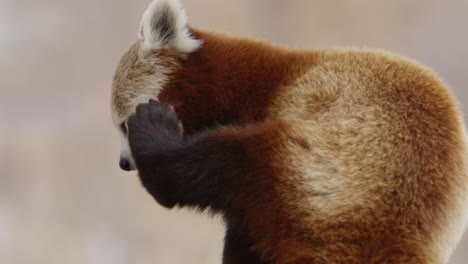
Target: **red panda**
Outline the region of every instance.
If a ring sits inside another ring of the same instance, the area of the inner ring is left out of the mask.
[[[408,59],[375,50],[360,49],[294,50],[274,46],[264,42],[202,31],[188,26],[184,10],[178,0],[155,0],[144,14],[140,27],[140,38],[123,56],[117,68],[113,82],[112,101],[113,121],[121,136],[122,145],[120,165],[123,170],[137,170],[143,185],[158,203],[168,208],[176,206],[208,209],[222,214],[227,224],[222,263],[446,263],[461,237],[467,220],[468,179],[467,170],[467,137],[459,106],[450,89],[430,70]]]

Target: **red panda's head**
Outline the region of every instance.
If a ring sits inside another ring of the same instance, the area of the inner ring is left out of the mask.
[[[190,33],[187,23],[187,19],[184,9],[178,0],[154,0],[143,15],[138,33],[140,39],[124,54],[119,63],[113,80],[112,99],[111,105],[112,109],[112,116],[115,127],[119,130],[121,141],[120,166],[123,170],[129,171],[136,169],[128,144],[126,120],[134,113],[137,105],[147,102],[151,99],[157,99],[159,92],[163,90],[169,76],[177,66],[177,60],[198,49],[202,42],[194,38]]]

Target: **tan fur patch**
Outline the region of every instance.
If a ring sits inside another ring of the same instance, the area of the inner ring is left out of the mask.
[[[161,50],[141,51],[141,42],[136,42],[122,57],[114,76],[112,94],[112,101],[113,119],[116,126],[119,126],[121,122],[125,121],[135,110],[138,104],[145,103],[150,99],[155,99],[164,86],[170,73],[174,70],[176,62],[176,55],[167,50]]]

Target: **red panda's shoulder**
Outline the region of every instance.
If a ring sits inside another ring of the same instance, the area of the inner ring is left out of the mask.
[[[201,126],[206,126],[206,122],[228,123],[234,119],[239,123],[262,120],[266,116],[273,97],[277,95],[281,88],[291,84],[307,71],[314,63],[314,52],[308,52],[296,51],[276,46],[264,41],[253,40],[241,37],[235,37],[224,34],[207,32],[193,29],[193,37],[201,41],[201,45],[199,49],[179,59],[179,63],[176,69],[169,77],[167,83],[159,96],[160,100],[175,106],[189,132],[192,125],[195,131]],[[224,120],[219,120],[219,115],[222,115]]]

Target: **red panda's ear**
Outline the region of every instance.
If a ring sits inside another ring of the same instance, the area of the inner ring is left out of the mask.
[[[139,32],[143,50],[148,50],[166,48],[172,49],[181,53],[189,53],[199,48],[201,44],[201,41],[194,38],[190,33],[187,23],[187,16],[179,0],[154,0],[145,12],[142,19]]]

